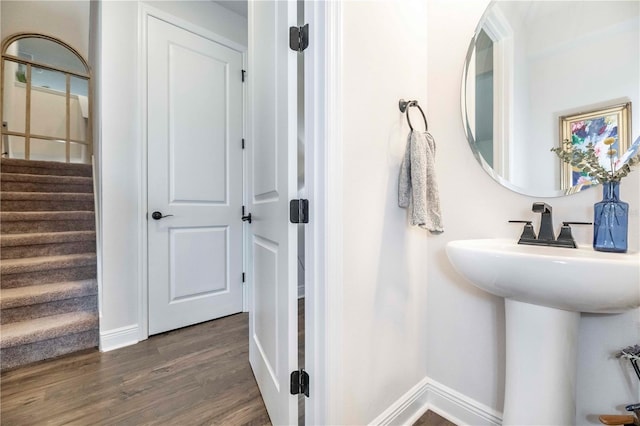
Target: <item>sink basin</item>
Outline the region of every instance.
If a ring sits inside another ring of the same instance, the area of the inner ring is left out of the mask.
[[[447,254],[454,268],[476,286],[492,294],[514,300],[564,310],[588,313],[618,313],[640,306],[640,256],[637,252],[624,254],[597,252],[590,248],[572,249],[553,247],[518,245],[516,241],[499,239],[481,239],[477,240],[462,240],[449,242],[446,248]]]
[[[578,335],[580,313],[618,313],[640,306],[640,255],[636,253],[620,254],[597,252],[589,248],[572,249],[553,247],[518,245],[516,241],[496,239],[451,241],[447,244],[446,251],[450,261],[456,270],[480,289],[505,298],[505,395],[502,425],[575,425],[575,393]]]

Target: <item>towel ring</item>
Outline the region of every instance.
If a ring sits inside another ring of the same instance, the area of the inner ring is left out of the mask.
[[[409,107],[413,106],[418,108],[423,118],[425,125],[425,132],[428,131],[428,125],[426,117],[424,112],[419,105],[417,100],[404,101],[406,100],[400,98],[399,104],[399,108],[401,112],[406,113],[407,121],[409,126],[412,131],[414,130],[411,123],[409,113]]]

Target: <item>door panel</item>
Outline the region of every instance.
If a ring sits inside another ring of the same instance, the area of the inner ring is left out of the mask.
[[[226,203],[227,176],[225,149],[227,98],[226,94],[229,64],[221,61],[212,56],[206,56],[199,52],[171,43],[169,49],[169,109],[170,149],[173,160],[170,165],[171,202],[198,202]],[[189,149],[184,149],[184,141],[189,141]]]
[[[253,246],[253,257],[254,271],[260,271],[260,277],[255,277],[254,296],[258,302],[254,304],[253,321],[254,327],[253,340],[266,367],[274,383],[278,383],[278,329],[273,325],[277,324],[278,302],[277,271],[278,245],[273,242],[254,236]]]
[[[170,304],[191,297],[198,297],[229,290],[229,283],[227,271],[228,253],[228,227],[210,227],[188,228],[183,228],[170,230],[170,254]],[[209,254],[209,262],[203,262],[196,256],[192,256],[192,251],[196,251]]]
[[[248,89],[249,93],[248,184],[248,206],[254,220],[247,226],[250,294],[250,362],[266,406],[273,424],[297,424],[297,396],[290,394],[289,373],[297,368],[297,225],[289,223],[289,200],[297,197],[297,121],[296,117],[297,68],[297,53],[289,49],[289,27],[296,24],[296,1],[249,1],[249,52]]]
[[[278,122],[278,73],[278,63],[276,63],[276,43],[286,41],[281,38],[278,40],[275,27],[277,23],[276,6],[271,0],[263,3],[255,2],[254,26],[253,30],[257,38],[250,40],[255,44],[249,48],[253,59],[249,60],[253,67],[259,67],[256,73],[250,73],[251,84],[249,89],[255,88],[252,95],[250,108],[257,113],[253,114],[254,128],[260,137],[258,143],[252,145],[253,152],[252,161],[259,161],[258,167],[252,166],[253,198],[264,201],[277,196],[278,182],[276,172],[278,164],[277,150],[278,132],[283,130]]]
[[[242,53],[156,18],[150,16],[147,23],[148,189],[149,333],[154,334],[242,311],[242,226],[241,217],[242,195],[242,84],[241,79]],[[151,215],[156,210],[168,216],[160,220],[152,220]]]

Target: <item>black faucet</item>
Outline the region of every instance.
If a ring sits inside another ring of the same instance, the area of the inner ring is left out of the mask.
[[[551,246],[573,248],[577,247],[572,235],[570,226],[571,224],[590,225],[592,222],[564,222],[559,235],[556,240],[553,226],[552,213],[552,207],[544,202],[537,202],[532,204],[532,212],[541,213],[541,221],[538,235],[535,234],[531,221],[521,221],[511,220],[510,223],[525,223],[523,231],[517,244]]]
[[[540,202],[535,202],[532,207],[532,211],[536,213],[541,213],[541,219],[540,226],[537,239],[541,242],[548,242],[555,241],[555,237],[553,225],[552,214],[552,207],[546,203]]]

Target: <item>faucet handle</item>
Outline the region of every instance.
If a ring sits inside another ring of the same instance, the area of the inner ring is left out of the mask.
[[[561,229],[557,239],[558,242],[564,243],[572,247],[572,248],[576,248],[577,246],[571,232],[571,228],[570,225],[591,225],[593,222],[571,222],[563,221]]]
[[[532,221],[524,220],[510,220],[507,222],[512,223],[525,223],[524,228],[522,233],[520,237],[520,241],[527,240],[536,240],[536,235],[533,228]]]

